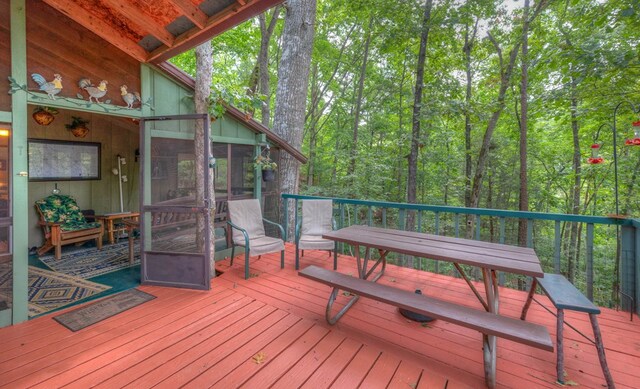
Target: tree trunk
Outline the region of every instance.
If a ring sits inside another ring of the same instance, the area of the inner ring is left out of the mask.
[[[367,29],[363,57],[356,94],[356,99],[354,107],[353,141],[350,156],[350,161],[347,174],[352,182],[354,180],[353,176],[355,172],[358,146],[358,133],[359,129],[360,113],[362,102],[362,97],[363,91],[369,52],[369,48],[371,41],[371,32],[374,19],[372,15],[369,20],[369,24]]]
[[[581,188],[581,156],[579,132],[579,125],[577,113],[578,106],[577,91],[577,80],[572,76],[571,79],[571,99],[570,103],[571,119],[571,124],[573,140],[573,158],[574,184],[571,191],[572,197],[571,213],[576,215],[580,214],[580,204],[581,198],[580,194]],[[569,281],[573,282],[575,278],[577,261],[578,246],[578,233],[579,223],[571,223],[569,230],[569,251],[567,256],[568,260],[568,277]]]
[[[300,149],[302,143],[311,56],[313,45],[316,5],[316,0],[288,0],[286,7],[286,14],[282,37],[283,43],[282,55],[278,72],[278,84],[276,92],[275,113],[273,131],[296,149]],[[299,162],[287,153],[281,153],[281,162],[279,167],[280,179],[280,192],[298,194],[299,184]],[[289,212],[287,236],[292,237],[295,226],[294,212]]]
[[[528,58],[529,0],[525,0],[524,4],[523,15],[522,49],[521,66],[520,110],[520,137],[519,141],[520,155],[520,177],[519,200],[519,211],[529,211],[528,201],[527,149],[528,115]],[[518,241],[520,246],[526,246],[527,242],[527,219],[519,219],[518,228]]]
[[[465,108],[464,112],[465,118],[465,207],[470,208],[471,204],[472,165],[471,151],[472,143],[471,135],[472,131],[471,122],[471,116],[472,84],[473,78],[471,56],[471,52],[475,43],[479,18],[476,18],[472,35],[469,37],[469,24],[465,25],[465,43],[463,47],[465,66],[466,79]],[[466,218],[467,225],[473,225],[473,215],[469,214]],[[470,228],[467,231],[467,237],[471,237]]]
[[[268,26],[267,27],[266,12],[259,15],[260,28],[261,32],[261,42],[258,60],[259,90],[261,94],[265,96],[265,101],[262,106],[262,116],[261,121],[263,125],[269,127],[270,123],[270,81],[268,64],[269,62],[269,46],[271,38],[281,10],[281,6],[277,6],[273,10]]]
[[[430,27],[430,18],[433,0],[426,0],[422,23],[422,28],[418,60],[416,70],[416,78],[413,110],[412,119],[412,134],[411,147],[408,162],[407,191],[407,203],[416,203],[418,154],[421,143],[420,125],[422,102],[422,98],[424,79],[424,71],[426,56],[426,50]],[[408,212],[406,225],[408,230],[413,230],[415,225],[415,211]]]
[[[213,200],[211,207],[212,212],[210,222],[211,244],[209,248],[204,248],[206,226],[203,217],[198,216],[197,221],[196,240],[203,253],[205,249],[209,250],[211,260],[210,265],[210,276],[215,278],[215,264],[214,260],[215,248],[215,229],[214,227],[215,199],[213,183],[213,177],[211,174],[209,182],[205,182],[205,167],[208,166],[209,156],[204,154],[205,146],[205,142],[210,141],[205,136],[204,126],[202,121],[196,121],[195,132],[195,159],[196,181],[196,204],[204,204],[205,186],[208,186]],[[197,113],[208,113],[213,69],[213,49],[209,40],[197,47],[195,51],[196,63],[195,95],[194,96],[195,108]]]

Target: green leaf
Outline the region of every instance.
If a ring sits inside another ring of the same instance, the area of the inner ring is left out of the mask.
[[[83,95],[79,93],[77,93],[76,96],[77,98],[82,100],[83,99],[84,99]]]
[[[104,102],[107,104],[111,104],[111,100],[109,99]]]

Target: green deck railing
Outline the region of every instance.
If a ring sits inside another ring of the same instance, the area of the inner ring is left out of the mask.
[[[406,221],[410,211],[414,213],[415,231],[517,245],[517,226],[520,219],[526,220],[526,245],[535,249],[540,258],[545,272],[566,273],[568,269],[566,235],[565,229],[571,222],[579,225],[577,265],[574,282],[588,298],[603,306],[612,306],[618,304],[612,290],[617,277],[620,282],[620,296],[623,309],[638,311],[637,303],[640,299],[640,231],[640,220],[611,218],[607,217],[488,209],[401,203],[287,194],[283,194],[283,220],[286,232],[289,208],[295,211],[295,221],[299,216],[299,202],[308,199],[332,199],[334,203],[334,213],[339,228],[355,224],[365,224],[387,228],[406,229]],[[396,257],[397,264],[440,273],[453,272],[448,266],[428,259],[417,259]],[[521,288],[526,281],[512,278],[508,275],[500,274],[500,284]],[[620,239],[620,258],[619,279],[615,274],[618,228]],[[293,200],[294,208],[288,207]]]

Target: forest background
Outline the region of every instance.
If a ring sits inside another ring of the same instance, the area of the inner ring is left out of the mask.
[[[299,169],[300,194],[375,200],[572,214],[601,215],[615,214],[612,120],[616,109],[620,214],[639,216],[638,176],[640,172],[640,147],[624,146],[625,140],[634,136],[633,122],[640,120],[640,0],[498,1],[408,0],[393,2],[377,0],[318,0],[304,124],[297,131],[302,131],[302,149],[310,161]],[[283,26],[291,1],[239,26],[213,40],[213,97],[220,96],[242,109],[252,111],[255,118],[271,128],[280,120],[273,114],[283,47]],[[616,299],[615,228],[596,229],[598,300],[603,305]],[[584,230],[579,223],[563,225],[563,272],[579,285]],[[195,54],[190,50],[171,61],[195,77],[196,70]],[[603,164],[587,164],[594,144],[599,144]],[[515,227],[509,240],[522,243],[522,228]],[[263,100],[262,109],[251,108],[256,97]]]

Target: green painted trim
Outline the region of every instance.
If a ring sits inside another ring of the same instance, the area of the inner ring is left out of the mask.
[[[0,328],[8,326],[12,324],[12,315],[11,310],[7,309],[6,310],[0,311]]]
[[[165,130],[150,130],[151,137],[162,138],[178,139],[185,140],[194,140],[194,133],[181,132],[177,132]]]
[[[28,178],[26,174],[28,171],[27,138],[27,120],[28,116],[27,97],[26,93],[13,93],[12,98],[12,110],[13,116],[11,147],[12,167],[11,174],[13,175],[11,192],[13,223],[12,231],[13,241],[13,302],[12,323],[16,324],[28,320],[28,239],[28,218],[24,217],[30,210],[28,202]],[[26,11],[25,0],[10,0],[10,7],[11,75],[20,84],[27,85],[26,20]],[[26,173],[20,176],[20,171]]]
[[[331,198],[319,196],[311,196],[288,194],[281,194],[282,198],[289,199],[332,199],[335,203],[370,206],[377,207],[388,208],[421,210],[435,212],[456,213],[472,215],[542,220],[555,220],[572,222],[602,224],[607,225],[619,225],[623,226],[634,225],[640,225],[640,220],[638,221],[631,219],[615,219],[607,217],[579,215],[560,214],[535,212],[513,211],[492,209],[443,206],[375,201],[349,199],[343,198]]]
[[[212,135],[212,138],[213,142],[218,143],[238,144],[255,146],[256,144],[257,146],[256,140],[231,137],[220,136],[216,135]]]
[[[254,198],[262,200],[262,171],[258,166],[254,165]],[[261,153],[261,146],[257,145],[254,148],[254,159],[258,157]]]
[[[12,112],[0,111],[0,122],[12,123]]]
[[[145,98],[153,97],[153,87],[152,89],[153,81],[153,69],[147,65],[141,64],[140,72],[141,84],[141,96],[145,96]],[[152,111],[151,106],[143,105],[141,115],[143,117],[147,117],[152,115]]]
[[[51,107],[62,109],[66,109],[84,112],[131,118],[139,118],[143,117],[141,109],[127,109],[122,106],[117,106],[112,104],[96,103],[90,103],[86,100],[67,97],[63,100],[59,98],[55,100],[49,99],[46,94],[34,92],[30,92],[27,95],[27,100],[29,104],[38,105],[44,105]]]

